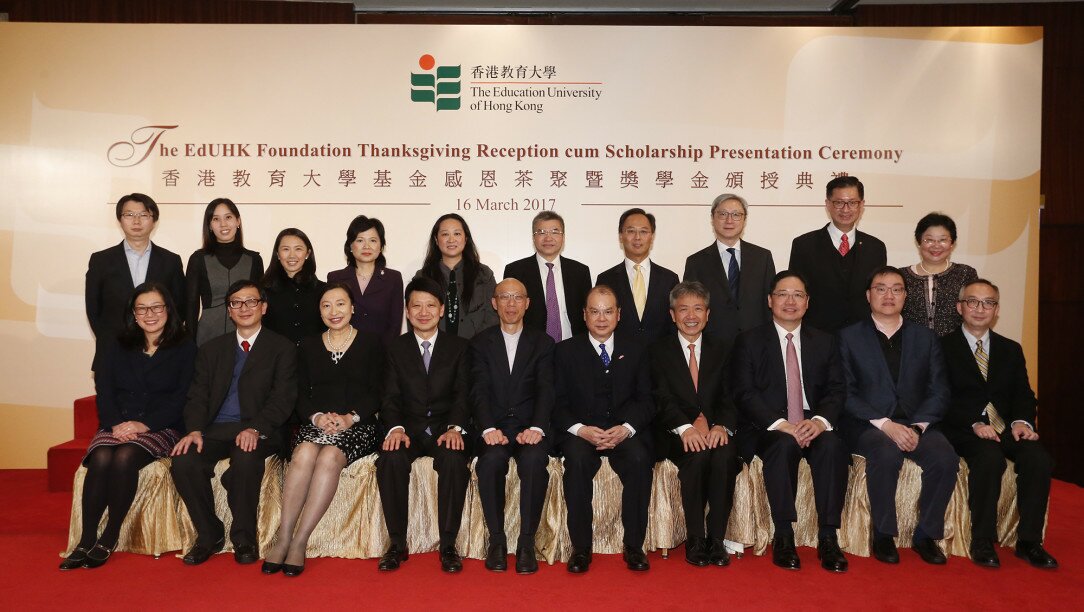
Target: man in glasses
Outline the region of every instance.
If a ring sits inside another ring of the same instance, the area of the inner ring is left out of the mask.
[[[231,464],[222,477],[232,518],[230,536],[236,561],[244,565],[258,561],[257,513],[266,457],[281,448],[283,440],[281,429],[293,412],[298,391],[296,350],[294,343],[269,329],[263,329],[261,323],[267,307],[263,288],[250,280],[240,280],[230,285],[225,306],[237,330],[207,341],[197,352],[195,373],[183,414],[187,433],[173,449],[172,476],[197,532],[196,542],[182,560],[188,565],[199,565],[224,548],[224,524],[216,515],[211,482],[217,461],[228,458]]]
[[[901,313],[906,297],[904,279],[896,268],[885,266],[872,272],[866,294],[872,314],[840,331],[839,338],[842,365],[848,389],[839,430],[852,452],[864,456],[872,526],[872,547],[875,558],[886,563],[899,563],[899,557],[894,541],[898,533],[895,498],[899,474],[905,457],[917,463],[922,471],[918,522],[911,544],[923,560],[932,564],[945,564],[946,557],[935,541],[943,538],[946,508],[956,483],[959,458],[937,426],[943,418],[949,403],[949,390],[940,343],[935,334],[926,327],[904,320]]]
[[[827,183],[825,208],[832,221],[824,227],[799,236],[793,240],[788,269],[799,272],[807,281],[809,293],[818,297],[811,302],[805,318],[808,323],[824,331],[835,332],[849,324],[867,318],[870,311],[865,296],[869,276],[875,270],[886,265],[886,248],[882,241],[855,228],[864,211],[864,185],[855,176],[840,176]]]
[[[520,481],[520,524],[515,567],[517,574],[531,574],[538,570],[534,542],[541,515],[548,482],[550,419],[554,403],[553,340],[542,331],[524,327],[523,318],[530,303],[525,286],[517,279],[506,279],[497,285],[491,302],[501,323],[482,331],[471,340],[471,399],[475,423],[481,433],[476,470],[484,517],[489,531],[489,547],[484,566],[491,571],[505,571],[507,567],[507,544],[504,524],[505,508],[505,480],[510,459],[514,457]]]
[[[712,315],[708,322],[707,332],[726,344],[728,350],[739,332],[759,326],[770,320],[770,313],[766,305],[768,289],[776,272],[773,256],[770,251],[741,239],[748,216],[748,205],[745,199],[735,194],[722,194],[713,201],[710,213],[715,240],[712,244],[688,257],[683,277],[684,282],[698,281],[704,284],[710,293]]]
[[[1014,461],[1017,478],[1017,504],[1020,518],[1017,533],[1016,555],[1038,568],[1051,569],[1058,567],[1057,561],[1043,549],[1042,542],[1053,460],[1041,444],[1036,429],[1036,397],[1030,386],[1023,351],[1018,343],[991,331],[999,311],[999,289],[989,281],[977,278],[961,289],[956,307],[963,319],[962,326],[942,339],[952,397],[945,421],[945,434],[969,468],[969,503],[972,525],[970,552],[973,563],[989,567],[1000,567],[994,545],[997,540],[997,508],[1007,459]]]

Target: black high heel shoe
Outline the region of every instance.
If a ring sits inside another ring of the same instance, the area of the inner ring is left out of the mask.
[[[59,566],[59,570],[66,571],[83,567],[87,558],[88,550],[81,547],[78,547],[73,550],[71,554],[62,561]]]
[[[100,544],[96,544],[87,554],[83,567],[90,569],[98,568],[106,563],[116,548],[117,544],[113,544],[112,548],[107,548]]]
[[[283,575],[290,577],[295,577],[299,576],[303,573],[304,569],[304,565],[293,565],[284,563],[282,566],[282,571]]]

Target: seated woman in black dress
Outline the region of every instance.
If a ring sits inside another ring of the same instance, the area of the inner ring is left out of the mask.
[[[490,304],[496,285],[495,277],[491,269],[480,261],[479,254],[466,221],[459,214],[449,213],[438,218],[431,231],[431,236],[422,268],[415,275],[429,278],[439,283],[445,291],[444,316],[439,325],[439,329],[466,339],[499,322],[496,312]]]
[[[383,347],[379,336],[357,331],[350,323],[353,305],[349,288],[340,282],[328,285],[320,299],[320,314],[328,329],[322,334],[304,339],[299,348],[299,392],[297,410],[302,424],[284,482],[280,526],[275,543],[266,555],[261,571],[270,574],[280,571],[289,576],[298,576],[303,570],[309,537],[327,510],[336,492],[342,469],[354,461],[376,451],[379,441],[376,416],[380,401],[380,382],[383,372]]]
[[[91,442],[83,463],[87,468],[83,485],[81,536],[76,548],[60,565],[60,569],[95,568],[105,564],[117,544],[122,523],[135,497],[140,469],[159,458],[167,456],[179,439],[183,426],[182,414],[189,385],[193,377],[196,346],[185,334],[181,318],[167,289],[159,283],[149,282],[138,286],[128,304],[125,328],[116,342],[108,348],[95,373],[99,430]],[[109,516],[104,530],[98,535],[99,524],[107,507]]]
[[[267,296],[267,311],[263,318],[263,325],[299,344],[303,338],[318,334],[324,329],[319,310],[319,302],[325,283],[317,278],[315,257],[311,242],[304,232],[296,228],[288,228],[281,231],[276,238],[274,256],[261,281]]]
[[[354,313],[351,323],[360,331],[378,333],[386,343],[402,333],[404,301],[402,276],[398,271],[388,268],[384,252],[386,244],[384,225],[377,219],[359,215],[350,224],[347,230],[344,251],[348,265],[342,269],[328,273],[328,282],[342,282],[350,288],[354,302]]]

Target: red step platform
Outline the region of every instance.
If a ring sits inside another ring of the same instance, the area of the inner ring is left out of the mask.
[[[75,400],[73,413],[74,429],[74,439],[50,448],[47,455],[48,479],[49,492],[66,492],[72,490],[74,476],[98,427],[96,395]]]

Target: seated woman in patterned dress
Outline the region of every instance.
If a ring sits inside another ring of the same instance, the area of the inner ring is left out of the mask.
[[[165,285],[148,281],[135,289],[125,314],[125,327],[115,344],[109,347],[95,374],[99,428],[82,463],[88,468],[83,482],[81,538],[75,549],[60,565],[61,570],[99,567],[107,562],[118,541],[121,525],[135,497],[140,469],[159,458],[167,456],[179,439],[183,426],[182,414],[194,370],[196,347],[184,331],[183,321]],[[98,535],[99,523],[107,508],[109,516],[104,530]]]
[[[341,283],[329,283],[320,298],[320,313],[327,330],[320,335],[303,339],[299,349],[299,393],[297,411],[302,423],[284,483],[280,526],[275,543],[266,555],[261,571],[271,574],[281,571],[289,577],[302,574],[309,537],[327,510],[336,492],[342,470],[352,462],[375,451],[379,442],[376,414],[379,407],[384,352],[379,335],[357,331],[351,324],[353,304],[349,287]]]

